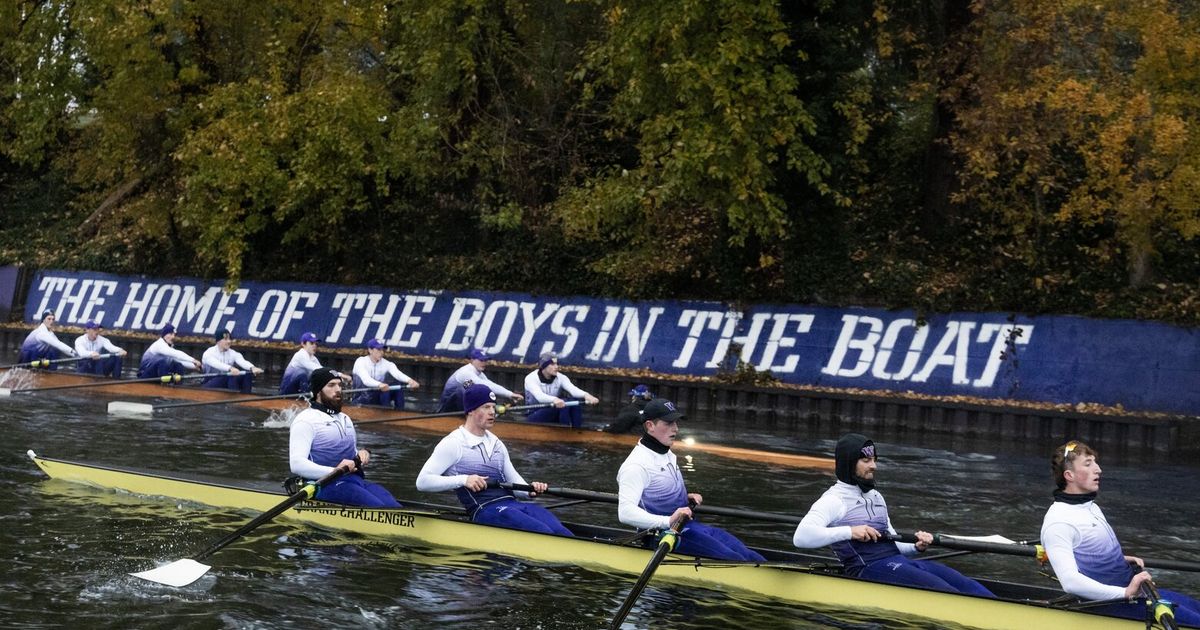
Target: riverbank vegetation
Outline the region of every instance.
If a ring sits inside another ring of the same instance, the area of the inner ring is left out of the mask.
[[[1058,2],[693,0],[346,1],[20,0],[0,5],[0,263],[129,273],[380,285],[402,289],[483,289],[622,297],[801,303],[1148,318],[1196,326],[1200,313],[1200,12],[1173,0]]]

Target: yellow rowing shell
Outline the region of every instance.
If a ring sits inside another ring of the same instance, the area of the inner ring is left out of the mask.
[[[982,580],[993,592],[1012,599],[997,600],[874,583],[808,567],[813,558],[800,554],[760,549],[769,562],[761,565],[734,563],[671,554],[656,572],[654,580],[697,585],[713,589],[753,594],[830,610],[853,609],[859,615],[875,610],[881,618],[909,616],[972,627],[1029,630],[1040,628],[1085,628],[1096,630],[1146,628],[1144,622],[1107,617],[1084,611],[1060,608],[1047,603],[1062,593],[1051,589]],[[504,555],[550,564],[567,564],[638,576],[653,552],[644,547],[614,542],[628,531],[582,525],[568,524],[579,537],[573,538],[515,530],[471,523],[461,515],[434,509],[383,509],[348,507],[319,502],[304,502],[284,512],[281,517],[322,528],[423,542],[430,545]],[[226,509],[265,511],[279,504],[285,496],[266,484],[41,458],[30,451],[29,456],[49,477],[138,495],[189,501]]]

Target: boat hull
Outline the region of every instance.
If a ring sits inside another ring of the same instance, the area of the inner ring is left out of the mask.
[[[233,405],[276,412],[302,408],[307,404],[290,399],[244,401],[245,394],[224,390],[187,386],[113,381],[100,377],[63,371],[31,371],[36,383],[26,387],[51,387],[106,383],[102,386],[75,390],[53,390],[62,393],[76,392],[111,397],[164,398],[200,402],[238,401]],[[515,413],[499,417],[493,432],[505,440],[588,444],[603,447],[630,449],[636,444],[638,437],[626,434],[614,434],[592,429],[575,429],[559,425],[528,423]],[[445,435],[462,424],[461,416],[409,419],[422,413],[412,411],[399,411],[385,407],[347,405],[344,410],[355,422],[367,421],[400,430],[431,434]],[[833,470],[833,462],[830,458],[748,449],[703,443],[689,444],[681,439],[673,447],[679,454],[704,453],[724,457],[797,468]]]
[[[833,610],[877,611],[881,619],[903,615],[980,628],[1013,628],[1086,627],[1100,630],[1145,628],[1145,623],[1021,602],[989,599],[880,584],[809,569],[799,554],[768,551],[769,565],[731,564],[672,554],[657,571],[653,580],[698,585],[713,589],[741,592]],[[339,506],[320,502],[304,502],[283,513],[282,517],[317,527],[420,542],[439,547],[466,549],[547,563],[575,565],[637,577],[653,553],[647,548],[594,539],[597,532],[610,531],[619,536],[622,530],[593,529],[576,531],[587,536],[572,538],[473,524],[460,515],[426,509],[376,509]],[[96,465],[38,457],[30,453],[37,466],[52,478],[150,497],[164,497],[228,509],[265,511],[279,504],[286,495],[263,484]],[[1026,597],[1054,597],[1055,591],[1023,586]],[[995,589],[1004,583],[987,583]]]

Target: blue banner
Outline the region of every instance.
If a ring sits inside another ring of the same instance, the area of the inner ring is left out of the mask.
[[[578,297],[537,297],[518,293],[426,291],[399,292],[380,288],[290,283],[245,283],[233,292],[224,292],[222,281],[130,277],[86,272],[42,271],[35,276],[26,301],[25,321],[36,322],[45,309],[54,310],[60,323],[79,326],[92,319],[111,329],[155,333],[169,322],[183,335],[208,336],[225,329],[240,339],[295,343],[303,332],[315,332],[326,346],[356,348],[377,337],[393,351],[409,355],[463,357],[473,348],[482,348],[498,360],[534,365],[542,352],[557,352],[563,365],[647,369],[659,373],[705,375],[736,368],[739,360],[784,382],[805,385],[1069,403],[1087,402],[1200,416],[1200,337],[1195,330],[1154,323],[1059,316],[1026,317],[984,313],[951,313],[920,319],[912,312],[851,308],[840,309],[793,305],[756,305],[741,311],[715,302],[671,301],[636,302]]]

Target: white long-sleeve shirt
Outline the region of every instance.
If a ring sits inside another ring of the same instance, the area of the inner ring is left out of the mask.
[[[794,532],[793,543],[798,548],[817,548],[852,540],[851,530],[854,525],[868,524],[895,537],[896,532],[887,513],[886,503],[880,493],[873,489],[864,493],[858,486],[838,481],[823,494],[811,507]],[[906,556],[919,553],[914,544],[897,542],[896,548]]]
[[[1095,600],[1121,599],[1125,597],[1125,589],[1132,577],[1119,542],[1100,509],[1093,501],[1074,505],[1057,501],[1047,510],[1041,530],[1040,540],[1063,590],[1079,597]],[[1100,578],[1089,577],[1084,571]],[[1118,586],[1111,582],[1124,582]]]
[[[381,359],[377,362],[373,362],[369,356],[362,356],[355,360],[352,372],[365,387],[379,387],[385,384],[384,377],[390,375],[401,384],[408,384],[412,382],[411,378],[398,369],[394,363],[386,359]]]
[[[470,460],[467,466],[480,469],[498,456],[502,460],[501,465],[505,479],[510,483],[525,485],[526,481],[516,470],[502,441],[488,430],[483,436],[474,435],[461,426],[440,441],[418,474],[416,484],[418,490],[424,492],[441,492],[464,487],[470,473],[458,473],[452,469],[465,459]],[[513,492],[516,496],[528,497],[528,492]]]
[[[331,414],[311,407],[302,411],[294,417],[290,428],[289,451],[289,464],[291,472],[308,480],[317,480],[331,472],[344,459],[353,459],[357,453],[356,434],[352,421],[345,413]]]
[[[641,529],[666,529],[670,527],[670,515],[677,509],[688,505],[686,489],[673,452],[657,453],[639,442],[621,466],[617,475],[618,486],[618,517],[621,523]]]
[[[67,356],[75,356],[75,350],[58,339],[56,335],[43,323],[38,326],[29,333],[23,343],[23,346],[29,344],[31,341],[50,346],[58,350]]]
[[[182,365],[189,368],[193,367],[195,362],[193,358],[186,353],[176,349],[169,344],[164,339],[160,337],[149,346],[143,355],[143,361],[147,357],[154,355],[160,355],[170,357]]]
[[[110,342],[107,338],[102,335],[97,335],[96,340],[90,340],[86,333],[76,338],[74,342],[74,349],[78,356],[90,357],[93,353],[100,354],[117,354],[124,351]]]
[[[204,366],[218,372],[227,372],[233,367],[237,367],[243,370],[252,370],[256,367],[244,358],[239,352],[230,348],[226,350],[222,351],[218,345],[213,345],[206,350],[202,356],[202,362]]]
[[[526,403],[552,403],[555,398],[561,398],[560,391],[565,391],[572,397],[581,399],[590,396],[587,392],[573,385],[569,377],[559,372],[550,383],[543,383],[539,376],[539,370],[534,370],[525,377]]]
[[[314,354],[310,354],[307,350],[300,348],[294,355],[285,369],[285,372],[295,369],[303,369],[307,374],[322,367],[320,361],[316,358]]]
[[[464,387],[467,383],[480,384],[485,385],[498,396],[509,398],[514,396],[513,392],[490,380],[485,373],[479,370],[472,363],[467,363],[456,370],[447,380],[444,391]]]

